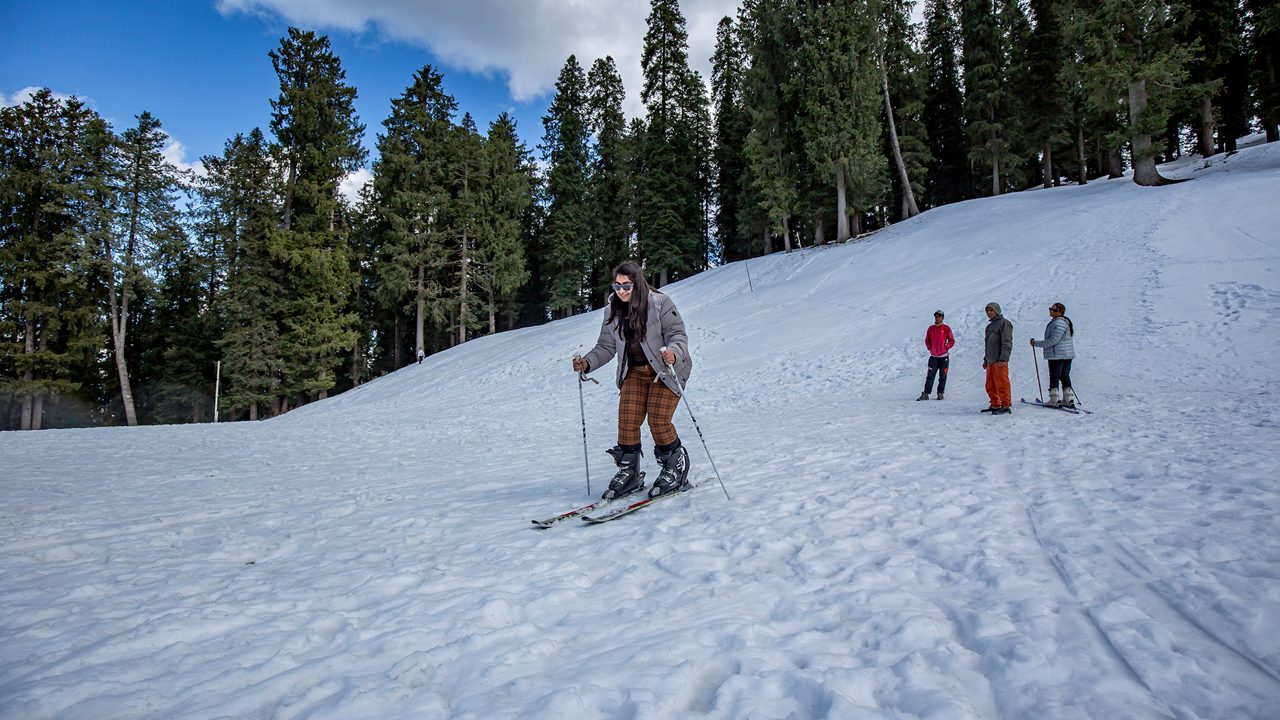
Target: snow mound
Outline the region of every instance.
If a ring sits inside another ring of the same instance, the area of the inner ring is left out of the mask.
[[[695,365],[688,394],[699,427],[682,408],[676,418],[700,479],[711,477],[703,438],[733,499],[712,484],[614,524],[533,530],[528,523],[586,500],[578,387],[568,359],[594,343],[601,312],[473,341],[267,423],[0,433],[0,716],[31,718],[674,718],[990,718],[1273,717],[1280,700],[1280,549],[1275,378],[1280,370],[1280,206],[1280,143],[1164,167],[1166,175],[1191,181],[1152,190],[1119,179],[941,207],[858,241],[726,265],[666,288],[686,318]],[[1093,415],[1075,416],[1016,404],[1012,417],[981,416],[983,306],[996,300],[1016,326],[1011,371],[1015,398],[1039,394],[1029,338],[1042,336],[1049,303],[1064,302],[1076,328],[1075,387]],[[616,403],[611,365],[583,388],[593,495],[608,482]],[[945,401],[914,402],[925,377],[924,329],[940,308],[957,336]]]

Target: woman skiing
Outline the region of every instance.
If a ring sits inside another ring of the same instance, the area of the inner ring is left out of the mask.
[[[627,260],[615,268],[608,309],[595,347],[584,356],[573,358],[573,370],[584,373],[600,368],[618,355],[617,385],[620,390],[618,417],[618,444],[608,451],[618,465],[618,470],[603,497],[611,499],[644,490],[643,474],[638,471],[641,448],[640,427],[647,417],[654,444],[654,455],[662,469],[648,495],[656,496],[679,490],[688,484],[689,457],[671,421],[679,403],[679,393],[688,379],[692,366],[684,323],[672,300],[663,293],[650,289],[639,264]],[[666,370],[672,365],[679,381]]]
[[[1065,314],[1065,306],[1061,303],[1055,303],[1049,308],[1050,320],[1046,327],[1043,341],[1038,341],[1033,338],[1029,341],[1033,347],[1041,347],[1049,370],[1049,397],[1046,404],[1050,406],[1060,405],[1070,408],[1075,407],[1075,398],[1070,379],[1070,370],[1074,353],[1073,335],[1074,331],[1073,323]],[[1061,401],[1059,397],[1059,384],[1062,388]]]

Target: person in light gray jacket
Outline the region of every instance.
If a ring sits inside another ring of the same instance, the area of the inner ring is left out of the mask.
[[[1061,405],[1074,408],[1075,404],[1075,396],[1071,385],[1070,374],[1071,365],[1075,355],[1073,339],[1074,329],[1072,321],[1065,314],[1065,306],[1061,303],[1055,303],[1049,307],[1050,320],[1045,329],[1044,339],[1039,341],[1033,338],[1029,341],[1033,347],[1043,348],[1043,353],[1049,368],[1049,397],[1046,404],[1053,406]],[[1062,389],[1061,400],[1059,394],[1059,385]]]
[[[689,456],[678,436],[672,420],[692,367],[684,323],[673,301],[665,294],[649,288],[640,265],[625,261],[614,270],[613,290],[596,345],[586,354],[573,360],[573,369],[581,374],[597,369],[618,356],[616,382],[619,389],[618,444],[608,451],[620,468],[603,496],[606,500],[644,490],[643,474],[638,471],[641,448],[641,427],[646,418],[655,444],[654,455],[662,469],[649,493],[651,497],[681,490],[688,484]]]

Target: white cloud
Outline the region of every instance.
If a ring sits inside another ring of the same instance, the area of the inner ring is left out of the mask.
[[[202,163],[198,160],[194,162],[188,162],[186,158],[186,150],[184,144],[166,133],[168,140],[162,152],[162,156],[165,160],[179,169],[201,177],[205,175],[205,169]]]
[[[627,113],[632,116],[642,114],[639,93],[641,86],[640,60],[650,3],[638,0],[603,2],[595,0],[434,0],[407,3],[402,0],[364,0],[358,4],[346,0],[218,0],[218,10],[223,13],[275,13],[294,24],[319,30],[375,31],[390,39],[426,47],[447,66],[479,73],[496,73],[505,77],[513,99],[527,101],[553,89],[558,73],[568,56],[573,53],[585,70],[599,57],[613,56],[628,92]],[[716,24],[724,15],[735,15],[741,0],[684,0],[681,4],[689,37],[691,66],[709,79],[710,58],[714,50]]]
[[[354,205],[358,200],[360,191],[373,179],[372,171],[362,168],[350,174],[344,178],[339,187],[339,191],[349,204]]]
[[[17,91],[11,95],[6,95],[0,91],[0,107],[8,107],[20,105],[29,101],[42,87],[28,86]],[[58,93],[53,93],[53,98],[63,103],[74,96]],[[81,101],[90,104],[86,98],[80,98]]]

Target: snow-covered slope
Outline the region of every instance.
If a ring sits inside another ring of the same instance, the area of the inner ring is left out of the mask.
[[[688,397],[732,500],[712,484],[616,524],[532,530],[527,522],[586,500],[578,390],[568,359],[595,341],[598,313],[473,341],[354,390],[265,423],[0,434],[0,718],[1270,718],[1280,713],[1280,437],[1273,412],[1280,366],[1280,145],[1163,169],[1190,182],[1153,190],[1116,180],[946,206],[857,242],[727,265],[666,288],[686,316],[695,363]],[[1074,380],[1088,417],[1016,405],[1012,417],[982,416],[982,306],[996,300],[1015,324],[1014,397],[1038,394],[1029,337],[1042,335],[1049,303],[1063,301],[1077,328]],[[616,403],[611,364],[585,392],[593,494],[608,482]],[[926,370],[923,331],[940,308],[957,334],[946,401],[915,402]],[[676,415],[699,479],[712,474],[688,412]]]

